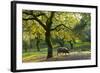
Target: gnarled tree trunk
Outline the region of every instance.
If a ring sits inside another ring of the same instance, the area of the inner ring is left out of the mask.
[[[53,55],[53,51],[51,41],[50,37],[51,35],[49,31],[45,33],[45,40],[47,44],[48,48],[47,54],[48,52],[47,56],[47,59],[52,57]]]

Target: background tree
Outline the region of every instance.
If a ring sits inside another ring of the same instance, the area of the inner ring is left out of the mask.
[[[91,38],[90,35],[90,29],[91,31],[90,27],[91,21],[91,17],[89,13],[80,13],[81,17],[80,23],[77,24],[73,29],[74,34],[78,35],[76,36],[78,37],[82,40],[86,39],[84,37],[88,36],[86,37]],[[82,39],[83,38],[85,39]],[[89,40],[90,40],[90,39],[89,38]]]

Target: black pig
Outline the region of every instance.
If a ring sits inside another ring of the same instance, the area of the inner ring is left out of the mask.
[[[66,55],[67,54],[69,54],[69,52],[68,48],[64,47],[59,47],[57,50],[57,55],[63,53]]]

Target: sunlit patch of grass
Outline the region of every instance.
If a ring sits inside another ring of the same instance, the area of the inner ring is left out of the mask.
[[[43,48],[41,49],[39,50],[41,51],[35,51],[37,50],[33,51],[29,52],[30,51],[26,52],[23,52],[22,56],[22,60],[24,63],[31,62],[38,62],[49,61],[45,58],[47,58],[47,48]],[[75,59],[73,56],[77,57],[77,56],[81,57],[82,55],[82,57],[86,56],[86,57],[91,55],[91,51],[80,51],[82,50],[78,51],[77,50],[75,51],[70,51],[70,54],[66,55],[63,54],[58,56],[57,54],[57,50],[55,49],[53,49],[53,58],[50,59],[50,61],[54,60],[52,61],[56,61],[60,60],[58,61],[63,60],[69,58],[69,60],[71,56],[72,57]],[[71,57],[71,59],[72,59],[72,58]]]
[[[41,58],[42,58],[47,56],[47,48],[43,48],[45,49],[41,49],[40,51],[33,51],[31,52],[27,51],[29,52],[24,52],[22,56],[23,63],[24,62],[31,62],[32,61],[37,62],[41,60]]]

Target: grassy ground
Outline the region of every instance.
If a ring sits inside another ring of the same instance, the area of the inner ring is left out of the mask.
[[[57,53],[55,48],[53,51],[53,57],[49,59],[46,59],[47,53],[47,49],[45,49],[47,48],[43,49],[39,52],[35,51],[31,52],[24,52],[22,57],[22,61],[26,63],[31,62],[38,62],[51,61],[57,61],[70,60],[79,60],[90,59],[91,58],[91,54],[90,51],[75,51],[77,52],[73,51],[75,52],[71,51],[69,55],[59,54],[57,57]]]

